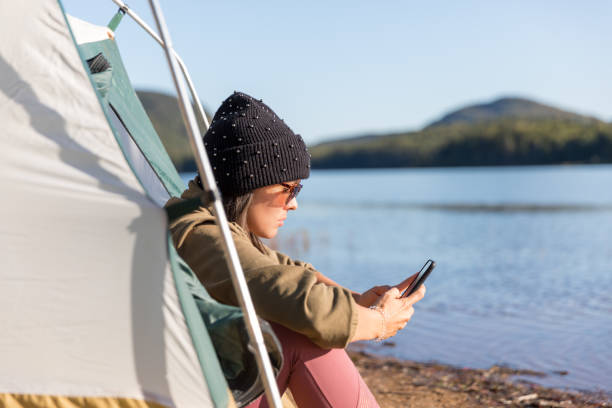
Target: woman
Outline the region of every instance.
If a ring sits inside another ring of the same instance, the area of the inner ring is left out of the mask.
[[[377,406],[376,402],[343,349],[351,342],[361,340],[382,340],[394,335],[407,324],[413,313],[413,304],[424,298],[424,287],[408,298],[399,298],[400,292],[410,283],[409,279],[394,287],[380,286],[359,294],[342,287],[316,270],[312,265],[292,259],[265,246],[259,238],[274,238],[290,211],[298,209],[297,195],[302,187],[301,180],[309,176],[310,156],[301,137],[297,135],[264,103],[245,94],[234,92],[218,109],[203,140],[220,190],[233,237],[258,316],[270,322],[283,348],[284,364],[277,379],[281,393],[289,386],[298,405],[302,407],[332,406],[339,407]],[[173,239],[179,253],[191,267],[211,295],[222,303],[238,305],[222,249],[222,241],[210,209],[202,205],[196,210],[179,218],[171,224]],[[202,197],[203,189],[197,176],[182,195],[182,200]],[[260,398],[248,406],[268,406],[264,398]]]

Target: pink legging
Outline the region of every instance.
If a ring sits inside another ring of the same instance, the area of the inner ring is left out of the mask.
[[[284,364],[276,379],[281,394],[289,387],[295,400],[299,407],[316,408],[320,407],[333,408],[378,408],[378,404],[344,349],[321,349],[304,336],[275,323],[271,324],[283,348]],[[246,408],[268,408],[266,396],[261,396],[250,404]]]

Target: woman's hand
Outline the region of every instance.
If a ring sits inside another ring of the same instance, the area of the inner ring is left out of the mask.
[[[383,285],[379,286],[376,286],[361,294],[353,292],[353,296],[356,302],[360,305],[365,307],[369,307],[371,306],[392,287],[388,285]],[[397,285],[393,286],[393,288],[397,288],[402,293],[406,288],[410,286],[416,277],[417,277],[418,273],[415,273]]]
[[[354,296],[356,303],[364,307],[369,307],[373,305],[376,301],[388,291],[391,287],[387,285],[380,286],[376,286],[372,288],[361,294],[354,294]]]
[[[400,297],[401,292],[396,286],[389,290],[373,304],[377,307],[384,313],[385,319],[385,325],[384,332],[377,338],[384,339],[394,336],[399,330],[403,329],[414,314],[414,310],[413,306],[425,296],[426,289],[424,284],[419,289],[409,296],[404,298]]]
[[[382,340],[393,336],[406,325],[414,313],[413,305],[423,298],[426,290],[424,284],[421,288],[406,298],[400,298],[400,291],[397,287],[393,287],[384,292],[373,304],[378,310],[371,309],[366,307],[358,306],[358,324],[351,341],[367,340],[378,339]],[[363,294],[362,297],[369,292],[374,293],[375,288],[373,288]]]

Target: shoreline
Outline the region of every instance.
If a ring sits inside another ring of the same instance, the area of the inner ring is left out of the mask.
[[[377,355],[357,347],[346,350],[353,361],[381,407],[409,407],[413,408],[450,407],[458,408],[479,407],[612,407],[612,396],[602,391],[575,391],[546,387],[526,380],[525,376],[541,377],[547,375],[536,371],[515,369],[495,365],[487,369],[478,369],[458,367],[437,363],[424,363]]]

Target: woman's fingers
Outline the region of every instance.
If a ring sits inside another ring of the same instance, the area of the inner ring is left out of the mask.
[[[387,320],[387,328],[386,337],[392,337],[400,330],[404,328],[413,316],[415,311],[413,305],[415,303],[422,299],[425,293],[425,289],[421,288],[408,298],[393,299],[388,303],[390,315]],[[399,308],[393,311],[391,303],[396,307],[399,303]]]
[[[391,287],[387,285],[382,285],[380,286],[376,286],[371,288],[365,292],[361,294],[355,294],[355,299],[358,304],[365,307],[369,307],[370,306],[379,300],[379,298],[386,294],[386,293]]]
[[[403,281],[396,285],[394,286],[401,292],[402,292],[412,284],[412,283],[416,278],[418,274],[419,273],[415,273]]]
[[[397,287],[393,287],[386,291],[385,295],[386,295],[393,298],[398,298],[400,294],[400,292],[398,288]]]
[[[411,306],[408,310],[408,316],[406,322],[406,323],[411,319],[414,314],[414,308]]]
[[[414,313],[414,309],[411,307],[402,312],[400,316],[396,316],[396,320],[395,318],[387,327],[387,337],[391,337],[395,335],[398,331],[403,329],[407,324],[411,318]]]
[[[423,283],[420,288],[409,296],[405,298],[406,304],[413,305],[419,301],[424,297],[426,292],[426,288],[424,284]]]
[[[400,298],[400,291],[397,287],[393,287],[387,290],[379,299],[375,304],[382,309],[385,316],[385,326],[386,324],[385,338],[394,336],[397,332],[405,327],[407,323],[412,317],[414,313],[413,305],[423,298],[426,290],[424,286],[420,286],[422,287],[406,298]]]
[[[377,286],[371,289],[373,292],[380,296],[384,295],[391,287],[388,285],[380,285],[382,286]]]
[[[414,308],[411,306],[407,307],[409,308],[403,310],[401,314],[397,316],[399,323],[403,324],[405,325],[412,317],[414,313]]]

